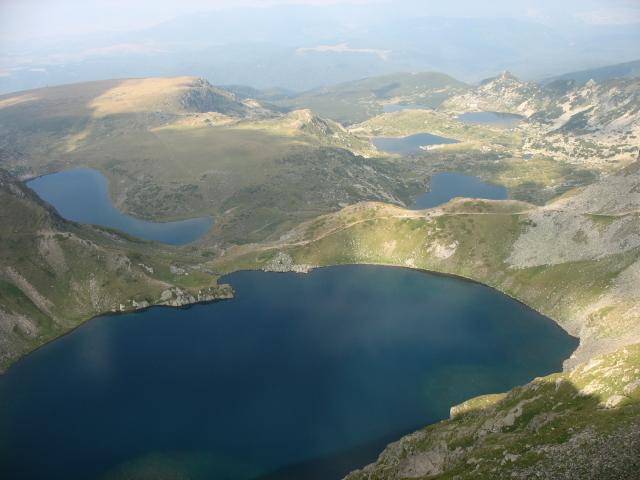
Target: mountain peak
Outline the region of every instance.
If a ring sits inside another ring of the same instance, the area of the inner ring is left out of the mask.
[[[481,85],[485,85],[493,83],[522,83],[519,79],[509,71],[505,70],[497,76],[488,78],[480,82]]]
[[[501,80],[506,80],[519,81],[519,79],[517,77],[507,70],[505,70],[500,74],[498,78]]]

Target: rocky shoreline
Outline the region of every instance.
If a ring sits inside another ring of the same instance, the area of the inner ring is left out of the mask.
[[[172,287],[167,289],[162,292],[158,301],[152,303],[145,300],[137,301],[133,299],[129,300],[128,304],[121,304],[116,308],[112,309],[113,313],[119,312],[140,311],[155,306],[166,306],[179,308],[201,303],[205,303],[230,299],[234,298],[235,292],[232,286],[228,284],[221,284],[199,290],[194,294],[178,287]]]

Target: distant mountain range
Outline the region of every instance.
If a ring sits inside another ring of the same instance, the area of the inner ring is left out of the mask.
[[[507,69],[523,78],[536,79],[609,62],[613,63],[636,58],[640,35],[638,25],[567,25],[561,29],[529,21],[505,18],[448,18],[423,16],[425,12],[397,9],[392,13],[343,5],[317,7],[311,6],[235,9],[180,17],[151,28],[119,34],[98,34],[56,39],[36,44],[4,42],[0,48],[0,93],[76,82],[111,78],[191,75],[205,78],[214,84],[240,84],[262,89],[277,87],[290,90],[305,91],[323,86],[402,71],[444,71],[467,82],[474,82]]]
[[[551,83],[560,80],[572,80],[579,84],[583,84],[591,80],[600,81],[618,78],[635,78],[640,77],[640,60],[612,65],[608,65],[598,68],[591,69],[572,72],[553,77],[544,81],[544,83]]]

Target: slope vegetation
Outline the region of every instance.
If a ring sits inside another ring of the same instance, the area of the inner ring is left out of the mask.
[[[591,80],[582,85],[570,80],[559,80],[543,86],[532,82],[523,82],[507,72],[495,78],[486,80],[479,87],[449,99],[441,106],[441,110],[451,113],[470,111],[493,111],[514,113],[524,115],[528,120],[518,128],[522,131],[523,150],[530,155],[544,156],[599,171],[608,172],[624,167],[634,160],[638,150],[638,140],[640,133],[640,82],[637,78],[629,79],[615,79],[598,82]]]
[[[417,177],[403,165],[385,160],[367,159],[362,156],[376,153],[368,142],[353,136],[338,124],[303,110],[285,115],[265,109],[256,101],[238,98],[199,79],[181,77],[166,79],[151,79],[98,82],[32,91],[0,98],[0,162],[3,167],[24,178],[79,166],[95,167],[108,177],[115,206],[138,217],[160,220],[173,220],[197,216],[213,216],[216,220],[214,228],[202,242],[212,246],[276,237],[296,223],[361,200],[379,200],[402,204],[424,184],[426,176]]]
[[[413,103],[424,105],[429,108],[435,108],[448,97],[466,90],[466,85],[445,74],[430,72],[423,73],[405,73],[369,78],[314,90],[292,97],[274,101],[276,105],[291,108],[308,108],[320,115],[337,121],[346,125],[363,121],[383,112],[383,106],[388,104]]]
[[[500,290],[558,321],[566,330],[580,338],[580,347],[565,363],[565,372],[537,380],[507,393],[477,398],[452,409],[452,419],[423,429],[389,446],[374,464],[350,475],[349,479],[462,478],[540,478],[551,478],[632,479],[637,472],[640,443],[640,308],[640,162],[619,173],[586,188],[575,189],[559,199],[539,208],[523,202],[458,199],[434,210],[414,211],[377,203],[358,204],[307,223],[290,232],[285,241],[237,248],[213,264],[222,271],[242,268],[305,271],[314,266],[356,263],[391,265],[432,270],[477,280]]]
[[[229,297],[231,293],[229,286],[217,286],[215,275],[197,269],[185,275],[183,266],[193,264],[193,259],[145,242],[134,241],[110,230],[76,224],[63,220],[49,207],[41,202],[33,193],[5,171],[0,170],[0,221],[3,226],[0,230],[0,372],[25,353],[65,333],[90,317],[103,313],[143,308],[152,304],[176,305]]]
[[[539,478],[573,480],[595,479],[602,480],[635,479],[640,468],[640,403],[640,344],[635,344],[614,353],[598,357],[570,372],[539,378],[528,384],[504,394],[479,397],[452,408],[450,419],[412,434],[388,446],[375,463],[349,475],[348,480],[406,479],[411,478],[448,479],[522,479]]]

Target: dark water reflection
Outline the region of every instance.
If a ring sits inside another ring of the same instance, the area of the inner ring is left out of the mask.
[[[417,210],[436,207],[447,202],[456,197],[491,199],[498,200],[507,198],[507,189],[503,186],[487,183],[477,177],[460,174],[450,173],[440,173],[432,176],[431,178],[429,191],[417,197],[415,203],[410,207]]]
[[[392,153],[404,155],[419,153],[425,151],[420,147],[425,147],[431,145],[439,145],[460,143],[460,141],[427,133],[420,133],[404,137],[375,137],[371,140],[373,144],[377,149],[388,153]]]
[[[558,369],[578,343],[553,322],[494,290],[466,281],[408,270],[366,266],[345,266],[318,270],[308,275],[240,272],[226,278],[239,292],[235,300],[182,310],[154,308],[144,312],[96,319],[18,362],[0,381],[0,479],[38,479],[161,478],[221,479],[282,478],[335,478],[374,459],[386,441],[447,416],[450,406],[477,394],[500,391]]]

